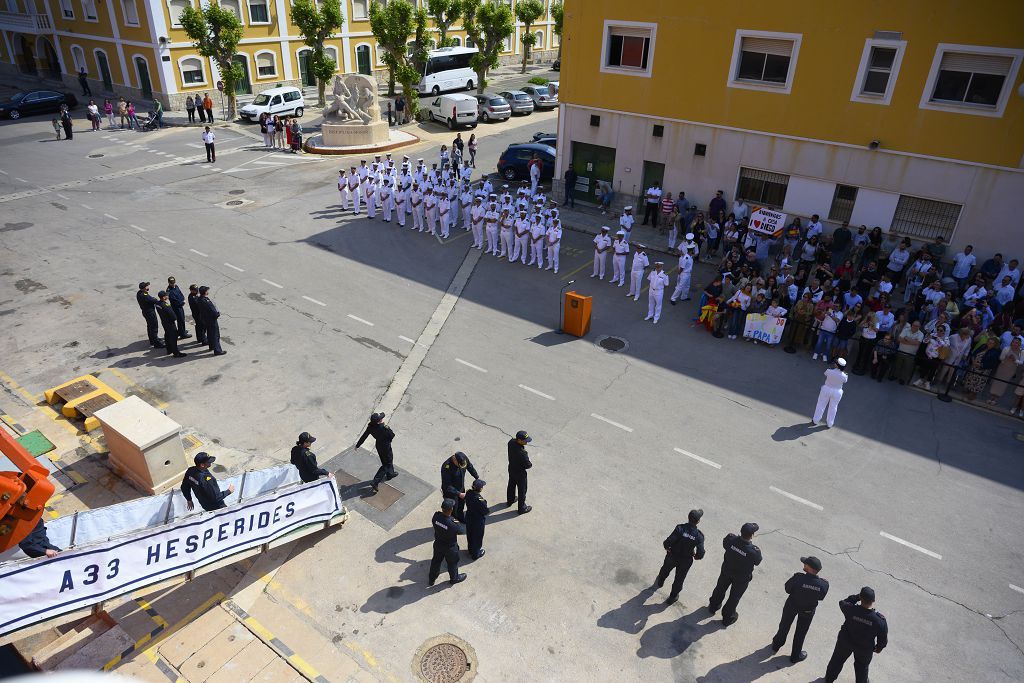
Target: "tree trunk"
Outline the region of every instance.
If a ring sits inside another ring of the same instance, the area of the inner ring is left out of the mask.
[[[227,97],[227,120],[232,122],[235,118],[236,106],[236,96],[233,91]]]
[[[524,74],[527,72],[527,64],[529,53],[530,45],[523,43],[523,58],[521,70],[521,73]]]
[[[486,79],[486,71],[477,71],[477,89],[479,94],[483,94],[485,89]]]
[[[388,90],[387,97],[395,97],[395,86],[396,82],[394,72],[389,70]],[[403,83],[403,90],[405,89],[405,85]]]
[[[318,93],[318,102],[317,106],[322,108],[326,106],[325,92],[326,86],[326,82],[322,79],[317,79]]]

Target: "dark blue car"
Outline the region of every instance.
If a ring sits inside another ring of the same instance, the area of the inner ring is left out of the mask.
[[[541,180],[552,179],[554,172],[556,149],[546,144],[531,143],[511,144],[501,156],[497,163],[498,174],[507,180],[529,179],[528,163],[536,152],[542,162],[541,175]]]

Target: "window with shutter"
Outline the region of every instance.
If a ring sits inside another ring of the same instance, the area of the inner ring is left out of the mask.
[[[728,85],[732,87],[789,93],[792,87],[796,63],[802,35],[793,33],[782,33],[742,30],[737,30],[734,45],[733,56],[729,71]]]
[[[606,21],[601,70],[605,72],[647,76],[651,75],[653,50],[656,34],[656,24],[642,24],[638,22],[616,22]]]
[[[255,55],[258,77],[263,78],[276,76],[276,59],[274,54],[270,52],[260,52]]]
[[[1013,62],[1012,57],[1001,55],[946,52],[942,57],[932,94],[932,101],[953,102],[995,108],[998,102]]]

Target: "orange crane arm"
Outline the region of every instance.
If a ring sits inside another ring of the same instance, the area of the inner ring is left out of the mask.
[[[46,503],[55,491],[54,484],[48,479],[49,470],[42,465],[17,441],[5,429],[0,429],[0,450],[20,472],[0,472],[0,552],[6,551],[16,545],[31,533],[43,515]]]

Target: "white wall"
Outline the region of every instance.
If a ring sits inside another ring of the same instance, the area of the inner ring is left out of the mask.
[[[865,225],[870,229],[876,226],[882,227],[883,231],[887,231],[892,221],[899,199],[898,194],[875,190],[861,187],[858,191],[850,222],[851,226]]]
[[[805,216],[817,214],[823,218],[827,218],[831,205],[837,183],[803,177],[791,176],[789,182],[783,208],[785,212]]]

